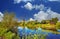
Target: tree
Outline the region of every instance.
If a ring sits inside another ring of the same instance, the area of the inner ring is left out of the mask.
[[[41,22],[42,24],[46,24],[46,20],[42,20]]]
[[[7,32],[11,31],[12,32],[16,34],[17,34],[17,19],[16,19],[14,14],[12,13],[14,12],[4,12],[4,16],[2,22],[1,22],[3,27],[8,30],[7,31]]]
[[[17,19],[16,19],[14,14],[11,12],[12,13],[6,12],[5,11],[4,16],[2,22],[4,27],[9,28],[13,28],[11,27],[17,26]]]
[[[51,21],[55,23],[53,24],[56,24],[58,20],[57,16],[56,18],[52,18],[52,20]]]
[[[60,29],[60,22],[57,22],[56,25],[56,29]]]

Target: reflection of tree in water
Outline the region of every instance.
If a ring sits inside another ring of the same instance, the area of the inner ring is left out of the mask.
[[[24,35],[20,36],[20,39],[22,38],[23,39],[46,39],[46,35],[47,37],[48,33],[47,34],[43,34],[42,31],[39,35],[38,33],[38,32],[34,34],[30,33],[29,34],[21,33]]]

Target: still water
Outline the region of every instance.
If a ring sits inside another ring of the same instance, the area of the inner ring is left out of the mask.
[[[26,35],[33,34],[31,35],[36,34],[48,34],[46,37],[46,39],[60,39],[60,34],[54,34],[50,32],[45,32],[47,31],[43,32],[41,28],[36,29],[38,30],[33,30],[29,29],[26,27],[23,29],[22,27],[18,27],[18,34],[19,32],[20,36],[23,36],[24,33]],[[58,31],[60,31],[59,29]]]

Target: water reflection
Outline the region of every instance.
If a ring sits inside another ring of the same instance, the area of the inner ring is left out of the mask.
[[[41,35],[42,37],[43,34],[48,36],[46,36],[47,38],[45,39],[60,39],[60,34],[54,34],[50,32],[46,32],[46,31],[43,32],[41,28],[39,28],[36,30],[37,29],[33,30],[26,28],[28,27],[22,28],[23,27],[18,27],[18,32],[20,37],[22,38],[22,36],[26,36],[31,35],[29,36],[33,35],[33,37],[36,33],[36,35]],[[40,36],[38,36],[38,37],[39,37]]]

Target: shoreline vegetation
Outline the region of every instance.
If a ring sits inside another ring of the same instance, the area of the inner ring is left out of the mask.
[[[56,17],[57,18],[53,18],[50,20],[43,20],[40,22],[36,21],[38,20],[32,21],[28,21],[28,22],[24,20],[26,19],[22,19],[21,23],[20,21],[19,23],[18,20],[13,12],[4,12],[4,16],[1,22],[0,23],[0,38],[4,37],[2,38],[5,39],[5,38],[8,39],[14,39],[20,38],[17,32],[17,27],[21,27],[25,28],[26,27],[33,30],[37,30],[38,28],[42,28],[43,30],[43,32],[50,32],[54,34],[60,34],[60,32],[56,31],[59,29],[60,29],[60,22],[57,22],[60,20]],[[45,38],[40,38],[43,39]],[[36,39],[35,37],[34,39]],[[42,35],[41,34],[41,36],[42,36]],[[6,36],[7,36],[7,37],[6,38]],[[12,37],[9,37],[10,36]],[[17,38],[15,38],[15,37],[16,37]],[[30,38],[29,37],[29,39],[30,39]]]

